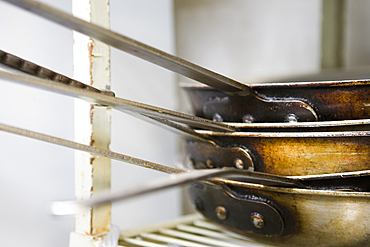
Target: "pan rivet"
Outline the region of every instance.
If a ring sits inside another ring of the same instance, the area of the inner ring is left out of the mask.
[[[225,208],[222,206],[218,206],[215,211],[218,218],[222,220],[226,219],[227,215],[227,211],[226,208]]]
[[[214,168],[214,166],[212,160],[208,158],[206,161],[206,164],[208,168]]]
[[[242,121],[245,123],[252,123],[256,121],[254,117],[252,115],[248,114],[247,114],[242,117]]]
[[[262,215],[261,215],[258,213],[253,213],[251,216],[251,221],[254,227],[258,228],[259,229],[263,228],[264,226],[264,221]]]
[[[298,117],[294,114],[288,114],[285,118],[285,122],[293,123],[298,122]]]
[[[217,113],[214,113],[213,116],[213,121],[219,122],[223,122],[224,121],[221,115]]]
[[[234,161],[234,166],[239,169],[243,169],[244,167],[243,161],[239,158],[236,158]]]

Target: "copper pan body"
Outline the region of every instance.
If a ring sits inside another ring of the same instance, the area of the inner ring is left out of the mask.
[[[352,120],[353,119],[367,119],[370,115],[370,81],[363,80],[360,81],[313,82],[293,83],[276,83],[247,85],[258,92],[258,93],[267,97],[279,99],[295,99],[300,100],[310,105],[316,112],[318,121]],[[259,109],[258,103],[248,94],[228,94],[210,87],[204,86],[182,86],[185,90],[190,98],[193,110],[196,116],[202,117],[210,119],[215,118],[215,114],[218,114],[220,120],[224,122],[238,122],[253,121],[253,115],[257,115],[263,108]],[[282,121],[273,121],[276,122],[284,122]]]
[[[356,171],[370,170],[370,131],[319,132],[235,132],[229,133],[198,130],[197,132],[211,138],[217,142],[218,146],[193,140],[186,140],[186,153],[191,162],[196,168],[235,167],[234,161],[238,159],[242,159],[244,167],[242,168],[266,173],[284,176],[298,176],[337,173]],[[244,151],[242,152],[233,152],[236,147]],[[245,158],[245,153],[247,153],[249,160]],[[212,163],[212,167],[207,165]]]
[[[320,247],[325,246],[370,246],[370,192],[353,192],[283,188],[271,187],[228,180],[223,180],[219,183],[209,182],[202,182],[194,184],[189,188],[189,195],[199,212],[203,214],[206,218],[221,225],[232,231],[260,242],[280,246],[297,246],[301,247],[310,246]],[[220,212],[220,208],[225,210]]]

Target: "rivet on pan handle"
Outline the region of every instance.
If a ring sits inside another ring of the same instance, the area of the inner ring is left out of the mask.
[[[236,232],[243,232],[271,237],[280,236],[284,231],[284,221],[276,203],[270,199],[255,195],[241,195],[239,196],[228,188],[220,184],[211,182],[198,182],[193,184],[189,188],[189,195],[196,209],[208,219]]]
[[[221,168],[225,167],[232,168],[243,169],[251,171],[254,171],[254,163],[253,158],[251,152],[247,149],[243,147],[222,147],[218,145],[212,145],[205,142],[201,142],[193,140],[186,140],[186,144],[185,148],[187,156],[187,160],[190,165],[194,168],[198,169],[217,168]]]

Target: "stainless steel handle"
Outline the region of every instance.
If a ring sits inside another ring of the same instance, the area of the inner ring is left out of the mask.
[[[178,169],[148,161],[99,148],[78,143],[31,131],[2,124],[0,124],[0,131],[3,131],[42,141],[73,149],[91,153],[143,167],[156,170],[162,172],[172,174],[172,178],[148,183],[131,189],[98,196],[90,200],[74,203],[77,208],[79,204],[84,205],[97,205],[113,201],[122,200],[161,190],[190,183],[194,181],[217,177],[225,177],[234,176],[242,177],[249,181],[261,183],[266,185],[270,185],[292,187],[301,187],[303,186],[299,180],[273,175],[262,173],[246,171],[247,170],[225,169],[200,170],[189,172],[184,170]],[[184,175],[179,176],[173,176],[180,173]]]
[[[148,105],[137,102],[127,100],[98,93],[50,81],[20,74],[14,74],[0,70],[0,78],[17,83],[38,88],[49,91],[82,99],[92,104],[99,104],[105,106],[110,106],[119,111],[136,113],[160,119],[163,119],[189,125],[195,127],[215,130],[228,131],[233,131],[237,130],[236,128],[223,123],[220,123],[186,114],[161,108]]]
[[[121,50],[167,69],[228,93],[244,95],[252,95],[260,108],[269,112],[256,121],[262,122],[271,121],[276,122],[284,119],[287,114],[294,113],[300,121],[317,121],[318,117],[313,108],[306,103],[298,99],[277,99],[273,97],[266,97],[257,93],[256,91],[246,85],[182,59],[159,50],[127,37],[82,20],[44,4],[35,1],[27,0],[4,0],[6,1],[55,22],[97,39]]]
[[[212,169],[191,171],[191,172],[166,166],[106,150],[42,134],[35,132],[0,124],[0,130],[19,135],[73,149],[91,153],[132,164],[166,173],[172,174],[170,178],[166,178],[158,181],[151,182],[138,186],[110,193],[104,193],[84,201],[78,201],[56,202],[53,206],[53,213],[59,215],[76,213],[80,207],[98,205],[110,202],[125,200],[142,195],[161,190],[194,182],[200,180],[208,179],[212,178],[212,181],[224,183],[231,183],[234,181],[237,183],[249,182],[271,186],[277,186],[303,188],[311,188],[313,184],[316,188],[318,183],[327,181],[340,180],[340,185],[346,185],[345,179],[348,178],[354,180],[348,184],[352,184],[357,179],[361,183],[368,178],[370,171],[349,172],[336,174],[329,174],[310,176],[290,177],[286,177],[263,173],[244,170],[228,169]],[[221,177],[233,179],[226,181]],[[241,179],[244,182],[236,182]]]
[[[64,84],[91,91],[111,96],[115,96],[114,92],[107,90],[101,90],[96,88],[73,79],[61,74],[46,68],[24,59],[4,51],[0,49],[0,65],[13,71],[18,71],[41,78],[50,80]]]
[[[116,160],[151,169],[166,173],[173,174],[188,172],[187,171],[166,166],[125,155],[113,152],[109,150],[99,148],[82,144],[67,140],[43,134],[36,132],[14,127],[0,123],[0,131],[4,131],[10,133],[30,138],[73,149],[106,157]],[[237,175],[249,179],[253,181],[257,181],[263,184],[268,185],[286,186],[291,187],[291,186],[302,187],[300,180],[265,173],[246,171],[248,170],[240,170],[227,168],[229,169],[216,169],[198,172],[193,172],[193,175],[188,178],[194,178],[193,181],[210,177],[221,176],[223,177],[228,176]],[[180,184],[177,181],[174,186],[182,184],[180,181]]]
[[[136,197],[150,193],[174,187],[188,184],[193,182],[217,177],[242,176],[246,178],[266,184],[290,187],[301,187],[300,182],[292,179],[262,173],[252,172],[243,170],[227,169],[213,169],[211,170],[199,170],[183,173],[171,175],[171,177],[149,182],[147,183],[117,191],[98,194],[91,199],[79,201],[72,201],[54,202],[51,206],[51,213],[55,215],[66,215],[78,213],[82,207],[99,205],[107,203],[130,199]]]
[[[140,58],[170,70],[218,89],[229,92],[247,91],[254,94],[254,90],[236,81],[189,62],[137,41],[104,28],[87,22],[61,11],[44,4],[35,1],[13,0],[6,0],[6,1],[53,21],[77,31],[90,36],[119,49]]]
[[[171,174],[176,173],[181,173],[186,171],[178,169],[148,161],[122,154],[114,152],[104,149],[75,142],[43,134],[36,132],[14,127],[0,123],[0,131],[2,131],[22,136],[41,141],[72,149],[90,153],[101,156],[109,158],[115,160],[132,164],[138,166],[155,170],[162,172]]]

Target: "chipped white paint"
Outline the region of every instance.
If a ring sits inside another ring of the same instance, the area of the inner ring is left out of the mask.
[[[110,89],[110,51],[108,46],[87,36],[74,32],[73,35],[75,43],[73,48],[74,60],[74,76],[76,79],[101,89]],[[75,100],[75,140],[78,142],[106,149],[109,148],[110,140],[110,126],[111,110],[105,107],[93,106],[80,100]],[[110,189],[111,180],[110,177],[110,160],[106,158],[80,152],[75,152],[75,194],[77,199],[83,199],[90,198],[94,192]],[[76,215],[75,222],[75,231],[71,233],[70,240],[70,246],[96,246],[101,242],[101,238],[109,231],[110,227],[111,205],[106,205],[85,210],[83,213]],[[109,0],[73,0],[73,14],[78,17],[109,29]]]

